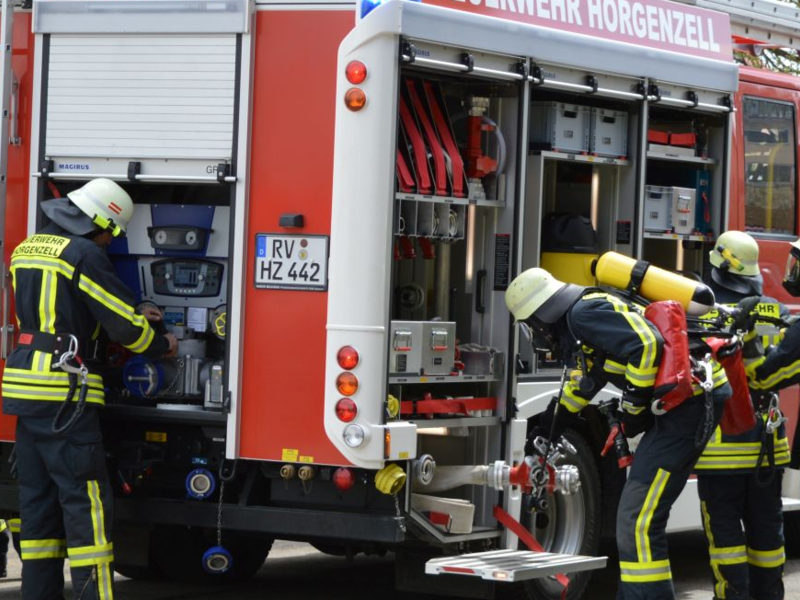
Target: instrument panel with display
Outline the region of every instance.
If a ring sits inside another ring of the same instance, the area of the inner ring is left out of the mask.
[[[167,296],[185,296],[204,297],[219,296],[223,279],[223,265],[215,262],[195,259],[168,259],[152,263],[151,268],[153,287],[156,294]]]

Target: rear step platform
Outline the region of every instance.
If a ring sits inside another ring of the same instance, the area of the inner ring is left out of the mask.
[[[505,549],[438,558],[427,561],[425,570],[426,574],[433,575],[446,574],[476,576],[486,580],[514,582],[601,568],[606,567],[607,557],[594,557]]]

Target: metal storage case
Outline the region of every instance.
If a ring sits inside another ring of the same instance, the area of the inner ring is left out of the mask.
[[[644,227],[645,231],[672,232],[679,234],[691,234],[695,226],[696,190],[678,187],[650,186],[645,187],[645,210]]]
[[[627,132],[628,116],[626,112],[591,107],[590,118],[589,152],[596,155],[623,158],[627,156]]]
[[[589,125],[590,107],[557,102],[532,102],[531,106],[530,119],[530,141],[532,150],[552,150],[584,153],[589,151]]]
[[[455,360],[456,326],[455,322],[433,321],[391,321],[389,372],[393,374],[426,375],[446,375],[453,372]]]

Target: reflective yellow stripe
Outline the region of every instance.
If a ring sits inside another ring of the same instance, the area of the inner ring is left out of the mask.
[[[758,456],[744,457],[710,456],[701,456],[694,468],[698,470],[723,469],[747,469],[756,468]],[[773,454],[775,466],[780,466],[789,463],[791,458],[791,453],[787,451]],[[761,463],[764,468],[769,466],[768,457],[765,456]]]
[[[68,556],[72,567],[90,566],[113,562],[113,543],[107,543],[101,545],[72,548],[67,549]]]
[[[603,366],[603,370],[609,373],[616,374],[624,374],[626,370],[625,365],[606,359]]]
[[[100,600],[113,600],[113,575],[111,571],[111,565],[108,563],[99,565],[97,574],[98,578],[98,588]]]
[[[629,310],[628,306],[620,301],[609,296],[609,300],[612,304],[615,311],[623,315],[631,327],[638,334],[643,346],[643,353],[639,366],[628,362],[626,378],[629,382],[638,387],[651,387],[654,383],[657,370],[656,357],[658,350],[658,345],[655,335],[643,317],[637,313]]]
[[[22,540],[20,543],[21,556],[22,560],[29,560],[55,558],[65,558],[67,554],[66,551],[66,539],[43,539],[41,540]]]
[[[711,561],[710,563],[715,579],[715,596],[721,600],[725,599],[726,590],[728,585],[726,580],[719,569],[719,565]],[[701,509],[703,524],[709,543],[709,551],[713,552],[715,548],[714,539],[710,524],[710,516],[707,510],[705,501],[701,501]]]
[[[64,386],[68,385],[69,377],[68,373],[61,371],[51,371],[39,372],[13,368],[7,368],[3,373],[3,381],[44,385],[55,385]],[[88,374],[88,381],[89,387],[99,389],[103,389],[104,386],[102,377],[97,374]]]
[[[0,532],[1,532],[5,531],[8,527],[8,525],[6,521],[2,519],[0,519]]]
[[[67,262],[61,259],[46,257],[14,257],[11,261],[11,268],[15,270],[19,268],[45,270],[56,272],[63,275],[69,279],[72,279],[74,275],[74,267]]]
[[[660,561],[642,562],[641,563],[620,561],[620,569],[621,581],[631,583],[640,583],[671,580],[671,570],[669,560],[658,560]]]
[[[29,400],[52,401],[64,401],[69,391],[68,387],[48,386],[46,387],[42,386],[14,385],[8,382],[4,381],[2,387],[2,393],[4,397]],[[104,391],[99,389],[89,388],[86,397],[87,402],[91,402],[103,404],[105,399]],[[76,391],[76,399],[79,392],[80,391]]]
[[[135,314],[133,307],[109,293],[103,288],[97,284],[84,274],[80,274],[79,288],[107,308],[136,325],[146,322],[143,316]]]
[[[662,469],[659,469],[649,489],[641,510],[636,522],[636,535],[637,556],[639,563],[645,563],[652,562],[652,556],[650,547],[649,530],[653,515],[658,505],[658,503],[669,479],[670,473]]]
[[[12,533],[19,533],[21,528],[21,523],[20,519],[16,518],[14,519],[10,519],[7,521],[9,528]]]
[[[579,389],[577,384],[571,381],[565,385],[560,401],[561,405],[571,412],[576,413],[583,409],[589,402],[589,401],[576,395],[576,391]]]
[[[767,551],[760,551],[747,547],[747,561],[750,565],[762,568],[773,568],[778,567],[784,564],[786,558],[784,548],[782,547],[778,549]]]
[[[143,331],[141,336],[132,344],[124,346],[135,353],[142,353],[149,347],[155,337],[154,330],[150,327],[149,323],[145,322]]]
[[[94,480],[87,481],[87,491],[90,502],[91,515],[95,545],[98,546],[105,545],[107,542],[105,533],[104,512],[98,482]]]
[[[779,369],[769,376],[762,380],[755,379],[750,381],[750,387],[757,389],[768,389],[774,387],[782,381],[793,377],[800,373],[800,359],[785,367]],[[748,365],[746,369],[749,376],[761,363],[752,366]]]
[[[710,548],[709,552],[710,560],[712,565],[727,565],[742,564],[747,562],[747,555],[745,545],[740,546],[719,548]]]

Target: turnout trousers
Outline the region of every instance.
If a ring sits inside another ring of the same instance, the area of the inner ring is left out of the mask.
[[[617,600],[671,600],[675,599],[665,530],[672,505],[683,489],[703,449],[696,446],[695,439],[699,424],[705,419],[703,396],[694,396],[667,413],[656,417],[654,426],[644,434],[636,450],[618,508],[616,534],[620,564],[620,581]],[[731,387],[726,383],[713,390],[714,428],[719,421],[724,403],[731,395]]]
[[[784,600],[784,590],[782,577],[785,560],[781,492],[783,471],[778,469],[769,483],[763,486],[758,484],[755,473],[703,475],[697,479],[704,529],[709,541],[710,562],[715,580],[715,598],[719,600]]]
[[[74,600],[113,600],[113,549],[110,537],[112,522],[112,492],[109,484],[97,411],[88,406],[85,413],[68,432],[58,435],[51,431],[52,417],[18,417],[16,433],[16,447],[19,478],[21,517],[22,600],[62,600],[64,584],[63,569],[64,559],[69,558]]]

